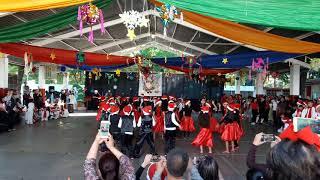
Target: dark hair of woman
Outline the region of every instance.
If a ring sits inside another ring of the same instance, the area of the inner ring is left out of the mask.
[[[298,180],[302,179],[307,180],[316,180],[320,179],[320,154],[315,147],[306,143],[302,141],[298,141],[294,142],[289,140],[283,140],[273,147],[267,157],[267,164],[270,169],[269,175],[276,180]]]
[[[119,161],[116,156],[113,155],[110,151],[106,151],[106,153],[99,159],[99,163],[98,164],[101,175],[101,177],[105,180],[118,180],[119,168]]]
[[[208,113],[206,113],[200,112],[198,119],[199,121],[199,125],[203,128],[209,128],[210,124],[210,118]]]
[[[266,178],[265,174],[261,171],[257,169],[249,169],[246,174],[246,179],[249,180],[262,180],[266,179]]]
[[[218,180],[219,178],[219,170],[217,162],[216,162],[212,156],[203,156],[205,157],[200,158],[197,168],[201,177],[205,180],[209,179],[212,180]]]

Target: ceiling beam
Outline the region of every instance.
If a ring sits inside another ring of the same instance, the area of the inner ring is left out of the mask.
[[[119,46],[118,45],[130,42],[133,42],[129,39],[122,39],[124,40],[115,41],[111,43],[108,43],[100,45],[96,47],[89,48],[84,50],[86,52],[93,52],[101,50],[115,46]],[[141,39],[147,37],[151,36],[150,35],[150,33],[146,33],[144,34],[143,34],[136,36],[135,40]]]
[[[215,44],[220,38],[216,38],[213,42],[206,47],[205,50],[207,50]],[[203,53],[200,54],[200,55],[201,56]]]
[[[201,52],[205,54],[212,55],[214,55],[217,54],[210,51],[206,50],[202,48],[200,48],[196,46],[189,44],[185,42],[180,41],[170,37],[162,35],[163,34],[156,33],[155,36],[159,38],[167,40],[172,42],[183,46],[197,51]]]
[[[288,62],[295,64],[297,64],[308,69],[310,69],[310,64],[306,63],[302,61],[291,58],[292,59],[288,59],[283,62],[289,63]]]
[[[8,16],[9,15],[14,14],[11,12],[0,12],[0,17]]]
[[[55,42],[60,40],[58,39],[63,39],[72,37],[81,35],[79,30],[76,30],[71,32],[56,36],[54,38],[45,40],[32,43],[33,45],[38,46],[42,46]],[[123,23],[123,20],[120,18],[110,21],[108,21],[104,23],[104,27],[108,27]],[[141,12],[144,16],[151,15],[153,11],[154,10],[146,10],[148,11]],[[87,27],[82,30],[83,34],[87,33],[91,31],[91,27]],[[92,26],[92,30],[94,31],[100,29],[100,24],[99,24]]]
[[[196,31],[191,39],[190,38],[189,45],[191,43],[199,32],[197,31]],[[183,50],[186,51],[187,47]]]

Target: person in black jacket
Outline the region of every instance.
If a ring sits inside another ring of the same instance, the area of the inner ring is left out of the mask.
[[[175,103],[172,102],[168,104],[168,110],[165,114],[165,121],[164,119],[165,129],[164,131],[165,135],[165,153],[167,154],[170,150],[175,148],[175,143],[177,127],[181,128],[180,124],[177,122],[175,113],[174,112],[175,106],[176,108]]]
[[[136,158],[137,157],[139,157],[141,148],[143,147],[145,141],[147,141],[148,144],[150,149],[151,154],[156,154],[154,141],[153,137],[152,128],[156,123],[152,115],[152,107],[150,106],[145,106],[142,110],[142,115],[139,119],[137,125],[137,127],[140,127],[139,137],[137,142],[136,143],[135,150],[134,150]]]
[[[128,105],[124,107],[123,110],[124,115],[122,115],[119,121],[118,127],[121,129],[121,134],[120,138],[121,150],[125,154],[130,157],[132,153],[131,154],[132,149],[133,131],[136,126],[135,119],[134,121],[134,117],[132,114],[132,106],[130,105]]]
[[[116,142],[119,142],[120,138],[120,128],[118,126],[120,118],[119,111],[120,110],[118,106],[114,104],[110,108],[110,112],[108,120],[111,122],[110,127],[110,133],[111,133],[113,137]]]

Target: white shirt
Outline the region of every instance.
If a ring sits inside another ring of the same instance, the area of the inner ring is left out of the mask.
[[[309,108],[305,108],[305,110],[304,108],[301,114],[301,117],[306,118],[309,112]],[[314,119],[316,118],[317,114],[315,110],[315,107],[312,107],[311,110],[311,118]]]
[[[272,110],[275,111],[277,110],[277,105],[278,105],[277,101],[272,101]]]
[[[173,123],[174,124],[178,127],[180,128],[180,124],[176,121],[176,114],[173,112],[172,111],[171,119]],[[165,123],[166,124],[165,122],[164,125],[165,130],[170,130],[168,131],[175,130],[176,130],[176,127],[166,127]]]

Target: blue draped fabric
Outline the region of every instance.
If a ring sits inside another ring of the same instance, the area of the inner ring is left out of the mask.
[[[270,51],[261,51],[261,52],[239,53],[239,54],[217,55],[212,55],[202,56],[198,59],[197,63],[200,63],[202,66],[202,68],[210,68],[208,69],[217,68],[221,68],[225,69],[229,68],[236,69],[243,68],[247,66],[251,66],[253,58],[261,58],[265,59],[268,58],[269,62],[270,63],[274,63],[283,61],[287,59],[293,58],[302,55],[300,54],[293,54],[285,53]],[[160,65],[171,66],[180,67],[182,66],[187,67],[188,65],[183,61],[182,61],[181,57],[175,57],[173,58],[167,58],[167,62],[166,63],[164,58],[156,58],[152,59],[153,62]],[[225,64],[222,62],[225,57],[229,61]],[[195,67],[199,65],[194,65]],[[201,61],[198,60],[201,59]]]
[[[105,72],[108,71],[112,71],[118,69],[120,69],[132,66],[133,65],[135,64],[128,64],[130,65],[125,65],[109,66],[91,66],[83,65],[79,66],[65,65],[70,68],[82,70],[86,71],[90,71],[95,68],[101,69],[101,70]]]

